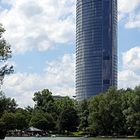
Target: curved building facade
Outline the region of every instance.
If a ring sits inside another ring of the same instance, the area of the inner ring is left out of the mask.
[[[116,86],[117,88],[117,0],[77,0],[76,13],[76,96],[78,100],[86,99],[87,98],[98,94],[99,93],[104,92],[111,86]]]

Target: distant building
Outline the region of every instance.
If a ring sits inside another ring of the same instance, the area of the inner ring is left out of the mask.
[[[76,96],[78,100],[86,99],[87,98],[96,95],[101,92],[105,92],[110,86],[116,86],[117,88],[117,0],[77,0],[76,15]]]

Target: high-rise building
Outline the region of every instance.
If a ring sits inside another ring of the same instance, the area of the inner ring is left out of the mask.
[[[76,95],[78,100],[86,99],[87,98],[98,94],[99,93],[104,92],[111,86],[116,86],[117,88],[117,0],[77,0],[76,15]]]

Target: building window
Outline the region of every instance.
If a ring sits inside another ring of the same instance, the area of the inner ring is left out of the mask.
[[[110,80],[106,79],[107,80],[103,80],[103,84],[106,85],[106,84],[110,84]]]
[[[103,55],[103,60],[110,60],[110,56],[109,55],[105,55],[104,57]]]

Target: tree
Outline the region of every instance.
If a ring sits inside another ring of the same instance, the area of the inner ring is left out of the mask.
[[[13,66],[9,66],[9,65],[3,63],[7,60],[7,59],[11,57],[11,47],[6,41],[3,36],[3,34],[5,31],[5,30],[2,26],[0,23],[0,62],[2,63],[0,69],[0,87],[3,82],[4,76],[7,74],[9,74],[13,72]],[[12,109],[13,107],[11,103],[15,104],[13,103],[15,103],[14,99],[12,102],[10,102],[9,106],[6,102],[8,101],[9,104],[10,97],[9,99],[5,98],[5,97],[1,92],[0,95],[0,108],[1,106],[0,113],[0,119],[3,119],[1,118],[2,116],[4,111],[8,106],[8,110],[10,108],[10,104]],[[5,134],[6,134],[6,130],[4,130],[4,126],[6,125],[5,122],[0,122],[0,138],[4,138]]]
[[[7,131],[11,129],[14,129],[15,127],[15,118],[13,113],[11,112],[15,112],[17,105],[14,99],[8,98],[7,99],[2,91],[0,93],[0,138],[4,138],[4,135],[5,137]]]
[[[125,122],[124,126],[126,133],[126,134],[131,135],[135,134],[134,133],[134,129],[131,123],[129,122],[131,122],[130,119],[130,117],[131,119],[130,114],[134,114],[132,113],[132,109],[131,106],[133,106],[133,101],[135,97],[134,91],[130,89],[128,91],[128,89],[126,90],[122,90],[120,91],[119,89],[119,91],[121,95],[121,99],[122,103],[121,104],[122,112],[125,118]]]
[[[17,105],[14,99],[8,98],[6,97],[2,91],[0,93],[0,116],[3,116],[1,115],[5,112],[3,111],[11,112],[15,112]]]
[[[11,47],[6,41],[3,36],[3,35],[5,31],[5,30],[0,23],[0,62],[3,63],[9,58],[11,57]],[[0,116],[6,108],[6,110],[9,109],[14,109],[15,106],[16,108],[16,104],[14,99],[11,100],[10,98],[5,98],[4,94],[2,92],[1,90],[0,95],[0,105],[1,107],[0,112]],[[2,81],[5,75],[8,74],[12,73],[13,71],[13,66],[9,66],[6,64],[1,64],[4,66],[0,67],[0,83],[1,81],[0,86],[2,83]]]
[[[92,132],[93,134],[93,132],[96,133],[104,134],[107,128],[106,129],[106,124],[104,123],[108,122],[108,117],[105,115],[108,114],[107,111],[104,111],[104,106],[105,108],[106,104],[105,98],[103,94],[100,94],[96,96],[91,98],[89,102],[89,116],[88,120],[90,129]]]
[[[31,118],[31,115],[29,111],[25,109],[19,108],[17,108],[15,113],[14,114],[16,121],[16,129],[20,130],[24,130],[25,129],[29,126],[29,122]]]
[[[39,128],[46,129],[53,129],[53,130],[57,128],[61,131],[65,131],[65,130],[69,131],[73,131],[76,130],[77,128],[77,123],[78,117],[76,107],[74,100],[69,98],[69,97],[56,98],[52,96],[52,94],[48,89],[44,89],[44,90],[37,92],[34,94],[34,98],[33,99],[35,103],[35,109],[33,112],[32,119],[31,117],[30,125],[32,125]],[[62,118],[65,117],[69,120],[71,124],[70,123],[69,126],[66,123],[69,123],[69,122],[65,120],[65,122],[63,122]],[[62,126],[64,123],[68,126],[66,127],[62,127]],[[69,119],[73,118],[74,123]],[[46,116],[42,115],[45,114],[46,114]],[[50,125],[49,123],[50,121]],[[73,127],[73,130],[72,129]]]
[[[135,87],[135,88],[132,95],[130,97],[129,95],[130,104],[129,102],[129,106],[126,110],[125,108],[125,113],[124,111],[126,118],[126,120],[129,130],[132,130],[129,132],[135,133],[135,135],[140,137],[140,86],[139,86]]]
[[[80,119],[79,131],[80,130],[87,131],[88,125],[89,127],[88,120],[89,113],[88,104],[88,100],[84,100],[80,102],[78,106],[79,113]]]
[[[0,120],[2,122],[5,124],[3,127],[6,131],[8,130],[12,130],[16,129],[16,121],[14,113],[11,113],[5,112],[2,116]]]
[[[11,57],[11,47],[6,41],[3,36],[3,35],[5,31],[5,30],[0,23],[0,62],[3,63],[4,62]],[[13,66],[10,66],[6,64],[2,64],[4,65],[0,68],[0,80],[2,85],[2,81],[5,75],[8,74],[12,73],[13,71]]]
[[[66,96],[67,97],[65,97],[58,99],[54,99],[54,103],[55,107],[56,110],[55,111],[57,112],[58,116],[64,109],[73,107],[74,108],[75,108],[75,104],[73,99],[70,99],[70,98]]]
[[[74,108],[70,107],[72,108],[65,108],[61,113],[58,120],[58,128],[59,132],[63,132],[67,131],[67,133],[76,131],[79,123],[79,118],[77,112]]]
[[[77,124],[77,120],[78,114],[77,116],[78,112],[76,106],[76,102],[72,99],[70,99],[70,98],[66,96],[67,97],[65,97],[58,99],[53,99],[55,100],[54,102],[56,109],[55,113],[56,111],[57,113],[57,119],[56,124],[57,122],[56,126],[58,131],[61,132],[65,132],[65,130],[68,131],[73,131],[76,129],[74,128],[73,130],[71,129],[72,130],[68,129],[71,127],[66,124],[69,122],[67,122],[70,116],[69,116],[71,112],[71,110],[73,114],[71,115],[74,115],[74,111],[76,114],[75,113],[75,119],[74,119]],[[66,116],[66,120],[63,120],[63,118],[65,118]],[[66,125],[68,126],[64,127],[65,123]],[[76,128],[77,130],[77,125]],[[66,115],[67,113],[67,117]],[[73,117],[74,117],[74,116],[71,116]],[[71,125],[73,125],[72,123]]]
[[[2,122],[0,118],[0,139],[4,139],[7,131],[5,128],[5,122]]]
[[[52,116],[51,115],[51,114],[46,113],[41,110],[36,109],[36,111],[35,109],[32,115],[32,117],[30,121],[30,126],[33,126],[43,130],[54,130],[55,124]]]
[[[46,112],[51,113],[54,111],[54,100],[52,94],[48,89],[44,89],[44,90],[34,93],[34,97],[33,100],[35,103],[35,108],[40,109],[41,109]]]
[[[117,135],[121,134],[124,128],[124,120],[125,122],[124,116],[122,112],[121,103],[122,103],[120,94],[118,92],[115,88],[111,88],[106,92],[108,93],[101,94],[94,97],[90,100],[89,109],[89,121],[90,127],[95,131],[99,133],[97,134],[106,135]]]

